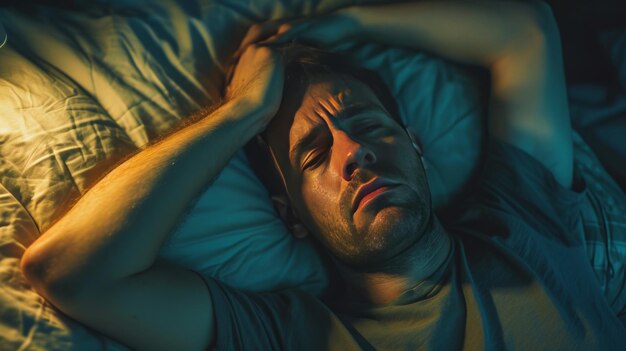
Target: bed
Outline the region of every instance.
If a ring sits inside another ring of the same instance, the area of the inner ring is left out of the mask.
[[[73,1],[40,1],[24,5],[15,3],[0,7],[0,19],[9,37],[0,54],[0,350],[128,350],[124,346],[59,313],[28,286],[19,269],[19,260],[26,247],[55,222],[58,217],[105,172],[122,159],[176,127],[182,121],[220,99],[226,63],[250,24],[266,20],[316,14],[363,1],[337,0],[272,1],[266,0]],[[318,295],[328,286],[328,273],[310,241],[292,239],[272,208],[265,189],[252,172],[244,152],[240,150],[208,189],[201,194],[161,249],[160,258],[216,278],[238,288],[257,291],[278,290],[296,286]],[[363,43],[345,43],[330,50],[348,53],[362,64],[377,71],[398,99],[402,120],[418,134],[423,144],[433,201],[442,215],[449,213],[449,204],[470,184],[480,162],[487,91],[484,71],[453,64],[424,53]],[[602,151],[600,158],[611,164],[613,179],[581,136],[575,131],[576,163],[593,189],[587,197],[599,199],[610,195],[616,212],[626,213],[626,198],[619,184],[625,180],[613,161],[626,161],[625,147],[608,143],[602,134],[626,129],[626,31],[612,31],[602,38],[622,85],[622,94],[609,95],[605,88],[584,84],[569,87],[574,124]],[[604,272],[607,258],[599,253],[612,243],[590,248],[590,259],[598,272]],[[583,217],[590,228],[598,225],[600,215],[590,206]],[[626,241],[618,243],[614,256],[626,262]],[[613,268],[624,274],[623,264]]]

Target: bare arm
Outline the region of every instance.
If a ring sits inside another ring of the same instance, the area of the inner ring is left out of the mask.
[[[570,123],[558,30],[547,5],[516,2],[459,2],[439,1],[396,5],[385,7],[386,15],[381,15],[377,8],[363,8],[361,16],[366,33],[376,41],[424,49],[457,61],[485,66],[490,69],[492,76],[492,87],[490,105],[489,132],[494,137],[512,144],[526,151],[550,169],[560,184],[570,188],[572,182],[573,158]]]
[[[282,42],[296,38],[322,45],[334,44],[347,39],[372,41],[428,51],[455,61],[484,66],[491,71],[492,87],[490,103],[489,130],[492,137],[505,141],[522,149],[544,164],[553,174],[559,183],[567,187],[572,186],[573,158],[570,123],[562,61],[559,33],[549,8],[541,3],[494,1],[418,1],[420,2],[345,8],[325,16],[284,25],[283,34],[274,37],[271,41]]]
[[[201,278],[194,273],[177,267],[154,265],[159,248],[189,203],[202,188],[221,171],[233,154],[266,125],[276,112],[282,95],[283,75],[279,57],[269,48],[252,47],[241,56],[242,67],[236,71],[230,91],[238,94],[208,116],[136,154],[108,174],[94,186],[56,223],[25,251],[22,261],[22,270],[34,288],[63,312],[93,328],[135,349],[195,350],[207,348],[214,340],[213,312],[209,293]]]

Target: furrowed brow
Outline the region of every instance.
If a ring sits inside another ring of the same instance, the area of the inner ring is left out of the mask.
[[[358,115],[365,112],[378,112],[387,114],[386,110],[379,106],[374,104],[358,104],[352,105],[346,107],[337,113],[334,117],[338,120],[345,120]]]
[[[304,137],[297,141],[290,150],[289,154],[290,160],[298,160],[302,153],[309,148],[318,137],[321,132],[327,128],[324,123],[318,123],[307,132]],[[378,105],[368,104],[356,104],[345,107],[334,116],[331,118],[338,120],[346,120],[365,112],[378,112],[387,114],[387,111]]]

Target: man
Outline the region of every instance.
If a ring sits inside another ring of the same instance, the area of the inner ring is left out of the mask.
[[[625,349],[626,331],[597,286],[584,249],[577,205],[585,184],[574,175],[568,113],[557,29],[545,6],[513,2],[476,3],[422,2],[380,6],[347,8],[321,18],[283,26],[272,24],[254,27],[244,42],[226,92],[226,102],[206,117],[136,154],[102,179],[25,253],[21,267],[32,285],[63,312],[135,349],[298,349]],[[424,49],[458,61],[486,66],[492,74],[489,126],[489,153],[479,190],[456,227],[444,229],[432,212],[425,173],[410,133],[397,123],[375,89],[348,73],[301,75],[304,79],[285,78],[285,62],[273,46],[296,37],[321,41],[363,39]],[[159,246],[195,194],[218,173],[235,151],[263,130],[286,197],[276,197],[279,209],[298,236],[311,233],[334,258],[347,289],[330,308],[313,297],[299,291],[259,294],[243,293],[180,268],[154,263]]]

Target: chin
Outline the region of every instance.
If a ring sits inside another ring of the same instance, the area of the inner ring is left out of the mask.
[[[362,266],[370,266],[384,263],[409,247],[419,240],[423,234],[423,223],[427,218],[419,214],[416,210],[403,207],[387,207],[378,211],[370,220],[367,225],[357,228],[358,233],[364,233],[356,237],[364,239],[357,246],[359,249],[352,261],[357,265]]]

